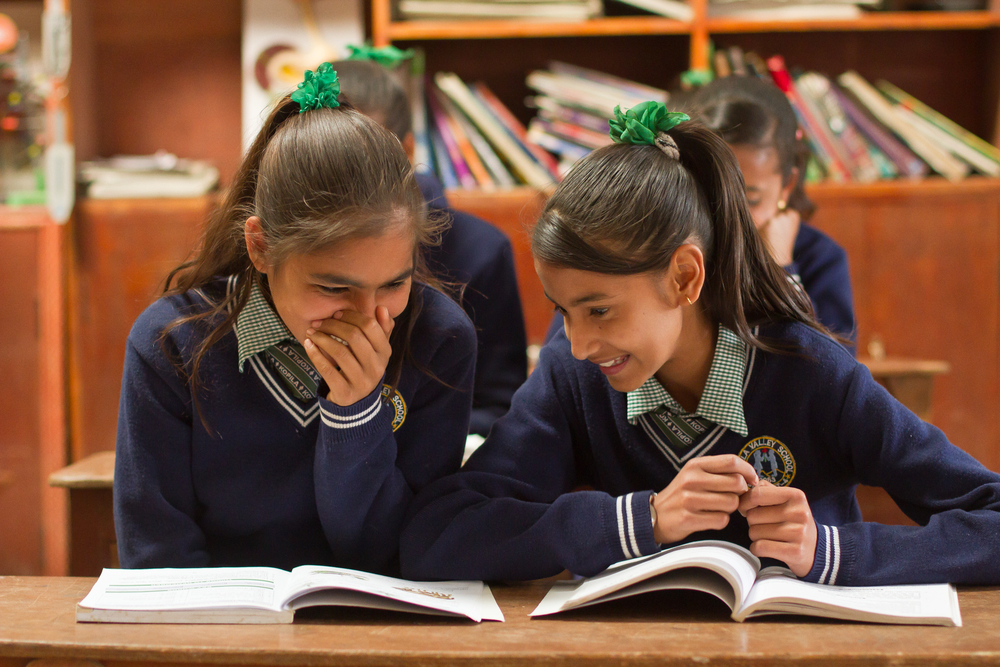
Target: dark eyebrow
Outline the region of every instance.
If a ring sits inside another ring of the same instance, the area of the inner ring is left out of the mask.
[[[312,274],[311,277],[313,281],[334,285],[339,285],[360,288],[365,286],[352,278],[331,274]],[[388,285],[406,280],[412,276],[415,269],[411,266],[400,274],[384,283],[382,286]]]
[[[592,293],[578,298],[571,303],[570,306],[578,306],[584,304],[611,298],[607,295],[602,293]],[[558,306],[560,305],[545,292],[545,296],[555,305]]]

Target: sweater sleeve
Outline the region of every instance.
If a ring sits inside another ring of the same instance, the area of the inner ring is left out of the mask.
[[[475,364],[475,337],[470,323],[455,305],[463,326],[442,332],[434,353],[421,355],[430,359],[426,367],[435,377],[416,371],[420,378],[405,410],[405,419],[394,433],[392,423],[403,400],[383,400],[381,382],[371,394],[354,405],[342,407],[320,398],[321,423],[315,454],[314,479],[317,507],[325,535],[338,564],[351,568],[393,574],[398,573],[398,545],[403,516],[414,494],[435,479],[459,469],[468,431]]]
[[[650,490],[617,497],[598,491],[572,491],[579,484],[574,444],[582,445],[587,437],[582,414],[567,387],[569,380],[548,347],[541,354],[540,364],[515,396],[510,412],[498,421],[487,439],[460,471],[429,486],[416,498],[401,540],[401,561],[403,576],[416,579],[452,579],[525,580],[555,575],[565,569],[584,575],[596,574],[614,562],[656,551],[649,509]]]
[[[127,342],[117,433],[113,499],[119,561],[124,568],[178,567],[203,567],[210,565],[205,536],[195,520],[198,508],[191,472],[192,413],[189,389],[162,351],[158,340],[160,327],[146,312],[135,324]]]
[[[818,526],[820,538],[813,570],[806,579],[823,583],[847,585],[877,585],[944,582],[972,584],[1000,584],[1000,562],[994,554],[1000,539],[1000,476],[948,441],[940,430],[916,417],[876,383],[863,365],[858,364],[849,383],[837,433],[838,450],[863,484],[882,487],[918,526],[893,526],[862,522],[838,526]]]
[[[800,231],[800,235],[811,240],[807,247],[802,248],[798,242],[793,263],[785,268],[790,275],[797,276],[812,302],[819,322],[835,333],[845,337],[856,344],[857,336],[852,290],[846,252],[830,238],[811,228],[808,235]]]

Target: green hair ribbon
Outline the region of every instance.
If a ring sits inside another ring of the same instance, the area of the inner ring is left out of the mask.
[[[625,112],[621,111],[620,104],[614,108],[615,117],[609,120],[610,135],[615,143],[626,143],[636,145],[655,145],[657,133],[666,132],[682,122],[690,120],[689,115],[679,112],[670,112],[663,103],[655,101],[645,101],[636,105]]]
[[[341,106],[337,99],[340,92],[340,84],[337,77],[337,73],[329,62],[324,62],[316,68],[316,71],[306,70],[304,80],[298,84],[297,89],[289,97],[300,105],[300,114],[308,110],[324,108],[333,108]]]
[[[392,45],[388,45],[383,47],[374,47],[368,44],[361,46],[347,45],[347,49],[351,52],[346,60],[368,60],[373,61],[387,68],[392,69],[403,61],[413,57],[414,53],[413,49],[402,50]]]

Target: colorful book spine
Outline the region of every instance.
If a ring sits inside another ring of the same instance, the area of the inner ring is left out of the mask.
[[[545,123],[536,118],[529,123],[528,136],[531,141],[551,152],[560,156],[565,162],[572,163],[590,153],[591,149],[579,145],[548,132]]]
[[[552,176],[536,162],[526,150],[513,139],[471,92],[457,75],[440,72],[435,77],[435,82],[440,90],[449,96],[456,105],[477,125],[484,135],[494,146],[497,151],[511,166],[516,174],[534,188],[548,188],[553,182]]]
[[[567,139],[590,149],[596,149],[613,143],[609,133],[601,133],[567,122],[555,120],[556,121],[545,121],[549,132]]]
[[[848,91],[843,90],[838,86],[833,86],[833,91],[849,119],[859,130],[891,160],[900,174],[910,178],[922,178],[928,174],[928,166],[920,158],[899,141],[880,123],[868,115],[866,111],[859,107]]]
[[[507,131],[541,165],[548,170],[554,179],[559,180],[558,162],[548,153],[540,147],[529,141],[527,137],[527,129],[493,93],[483,82],[476,82],[472,88],[472,92],[481,103]]]
[[[911,110],[918,115],[964,143],[994,162],[1000,163],[1000,150],[974,134],[900,89],[885,81],[879,81],[876,85],[881,92],[896,103]]]
[[[813,71],[800,76],[796,81],[802,94],[812,102],[813,108],[818,111],[842,160],[851,171],[852,179],[861,182],[871,182],[879,179],[879,171],[872,160],[868,150],[867,143],[858,133],[848,120],[844,111],[831,91],[831,82],[824,76]]]
[[[490,144],[471,121],[459,109],[454,109],[454,120],[459,125],[487,169],[496,185],[502,188],[510,188],[516,185],[517,181],[505,166]]]
[[[899,117],[894,111],[892,104],[856,72],[848,71],[838,76],[838,83],[853,94],[858,101],[865,106],[872,115],[889,128],[898,136],[933,169],[950,180],[957,181],[968,175],[969,169],[967,165],[927,139]]]
[[[836,151],[826,136],[820,123],[809,111],[804,101],[798,91],[786,67],[782,57],[775,55],[766,61],[770,73],[774,82],[786,95],[799,116],[800,123],[809,136],[814,149],[814,153],[820,161],[829,178],[835,181],[851,181],[850,171],[838,160]]]
[[[915,113],[912,109],[902,106],[897,106],[895,110],[902,120],[908,124],[930,141],[942,147],[954,156],[968,164],[972,168],[984,174],[995,177],[1000,175],[1000,165],[934,124]]]
[[[597,116],[583,110],[560,104],[555,100],[546,96],[536,96],[530,99],[529,106],[533,106],[538,109],[539,116],[550,121],[556,120],[574,124],[602,134],[609,134],[610,128],[607,118]]]
[[[438,175],[444,188],[449,189],[456,189],[461,186],[445,145],[438,133],[431,131],[429,135]]]
[[[669,100],[669,93],[665,90],[649,86],[630,80],[611,75],[606,73],[558,61],[551,61],[548,68],[556,74],[586,80],[608,88],[620,90],[624,94],[634,98],[659,101],[665,103]]]
[[[447,97],[436,88],[432,86],[431,91],[443,112],[450,131],[465,162],[480,188],[485,191],[491,191],[495,189],[495,183],[457,118],[462,114],[453,105]]]
[[[453,135],[447,118],[437,99],[436,95],[432,92],[434,86],[428,85],[427,88],[430,94],[426,97],[431,117],[437,130],[437,136],[441,139],[461,187],[465,189],[473,190],[477,188],[477,182],[464,159]]]

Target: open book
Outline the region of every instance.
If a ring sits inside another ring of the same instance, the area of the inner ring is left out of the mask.
[[[292,622],[297,608],[326,605],[361,607],[471,618],[475,621],[504,619],[489,587],[479,581],[414,582],[342,568],[318,566],[300,566],[290,571],[264,567],[198,568],[180,569],[105,569],[91,591],[77,606],[77,622],[271,624]]]
[[[800,581],[787,569],[780,567],[761,568],[759,560],[743,547],[723,541],[702,541],[671,548],[650,556],[614,564],[598,575],[582,580],[557,582],[530,615],[541,616],[657,590],[686,589],[706,592],[725,602],[732,611],[732,619],[741,622],[748,618],[773,614],[796,614],[877,623],[962,626],[956,589],[950,584],[865,587],[847,587],[815,584]]]

